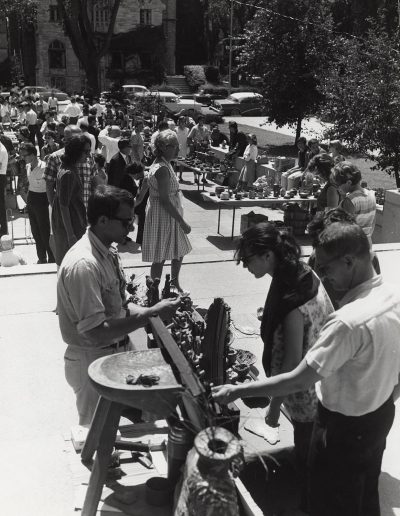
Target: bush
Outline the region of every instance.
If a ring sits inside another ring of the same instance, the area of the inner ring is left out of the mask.
[[[196,89],[201,85],[206,83],[206,79],[204,71],[204,65],[185,65],[184,68],[184,74],[188,83],[191,88]]]
[[[159,85],[154,85],[149,89],[152,91],[169,92],[178,95],[181,93],[179,89],[171,86],[169,86],[164,83]]]
[[[219,70],[217,67],[213,66],[207,66],[204,68],[204,72],[206,80],[211,83],[216,85],[220,83],[220,75]]]

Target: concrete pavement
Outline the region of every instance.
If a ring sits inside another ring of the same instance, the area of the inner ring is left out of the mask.
[[[68,457],[70,449],[63,438],[77,421],[73,393],[64,380],[63,359],[64,345],[59,334],[57,317],[54,312],[56,279],[55,268],[51,265],[41,266],[31,265],[25,268],[17,268],[23,275],[1,277],[0,329],[0,370],[2,382],[0,440],[0,452],[3,459],[2,477],[2,514],[9,516],[69,516],[73,514],[74,491]],[[255,324],[255,310],[264,303],[269,284],[268,278],[257,280],[241,267],[236,266],[232,259],[234,245],[230,239],[215,235],[217,211],[210,206],[203,205],[193,187],[187,186],[184,202],[188,220],[193,229],[190,237],[193,245],[193,253],[186,257],[182,270],[182,285],[190,290],[195,303],[201,307],[207,308],[215,296],[223,297],[232,308],[232,316],[237,325]],[[383,463],[381,484],[382,516],[400,516],[400,417],[398,413],[388,441]],[[378,253],[384,277],[400,287],[398,268],[400,250],[385,250]],[[123,261],[129,274],[134,270],[138,275],[148,271],[148,266],[142,264],[136,247],[132,245],[132,253],[122,248]],[[261,352],[261,344],[258,338],[244,339],[238,331],[237,338],[241,348],[246,346],[259,356]],[[222,233],[230,235],[230,212],[222,214]],[[31,257],[31,264],[35,261],[34,247],[23,244],[16,246]],[[270,210],[270,219],[280,219],[283,213],[278,210]]]

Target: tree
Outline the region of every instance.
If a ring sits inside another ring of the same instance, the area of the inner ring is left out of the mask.
[[[16,18],[20,27],[26,23],[30,23],[34,21],[36,17],[37,7],[37,0],[0,0],[0,11],[4,17],[9,17],[11,16]]]
[[[400,75],[400,47],[398,34],[391,35],[382,29],[382,23],[371,23],[371,29],[361,38],[342,38],[340,44],[341,48],[331,69],[324,82],[325,102],[320,114],[333,124],[330,135],[342,139],[350,150],[367,156],[377,163],[375,167],[395,176],[397,187],[400,187],[400,85],[398,79]]]
[[[287,124],[296,126],[296,139],[300,136],[302,120],[315,113],[323,100],[321,85],[321,78],[327,74],[335,47],[335,41],[330,14],[330,2],[326,0],[270,0],[267,9],[258,9],[253,20],[248,23],[244,34],[245,38],[242,52],[240,56],[241,68],[247,74],[262,77],[262,91],[265,101],[265,109],[269,122],[275,122],[279,127]]]
[[[62,16],[62,20],[65,31],[71,42],[72,47],[77,57],[80,61],[85,71],[89,87],[98,94],[99,88],[99,78],[98,73],[101,58],[108,52],[110,45],[121,0],[114,0],[110,2],[109,21],[107,31],[103,33],[95,31],[89,11],[89,7],[94,6],[98,0],[57,0],[58,5]]]

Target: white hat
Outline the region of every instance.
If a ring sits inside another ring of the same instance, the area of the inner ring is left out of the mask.
[[[0,242],[1,240],[1,246],[3,251],[10,250],[13,248],[13,240],[11,236],[7,234],[2,236],[1,237]]]

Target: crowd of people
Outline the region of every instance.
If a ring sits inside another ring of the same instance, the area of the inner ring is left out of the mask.
[[[270,397],[264,426],[274,428],[279,425],[280,407],[284,404],[293,423],[295,448],[302,488],[302,509],[312,516],[379,516],[378,481],[386,438],[394,418],[394,401],[400,394],[400,348],[397,337],[400,329],[400,297],[382,281],[371,247],[376,208],[374,194],[363,185],[360,171],[345,157],[342,143],[332,140],[326,150],[315,140],[298,139],[298,164],[281,176],[281,188],[292,189],[318,181],[320,189],[316,215],[309,228],[315,250],[308,265],[302,261],[296,240],[267,222],[249,228],[239,240],[235,259],[258,279],[269,273],[272,278],[261,321],[261,337],[264,345],[263,364],[268,380],[214,387],[213,398],[223,404],[241,397]],[[160,279],[166,259],[171,261],[171,283],[179,293],[183,291],[179,278],[183,257],[191,252],[190,227],[183,210],[180,188],[183,178],[173,167],[178,158],[211,145],[228,147],[230,157],[243,156],[245,165],[240,173],[238,188],[251,188],[256,178],[257,138],[239,131],[236,122],[229,123],[229,135],[222,134],[216,124],[208,129],[202,116],[195,122],[182,115],[176,122],[163,116],[153,128],[139,116],[132,121],[116,106],[91,105],[72,99],[64,115],[57,115],[57,106],[33,99],[23,100],[19,131],[20,144],[17,152],[3,133],[0,140],[0,185],[4,191],[9,159],[19,164],[20,194],[26,193],[27,207],[39,263],[58,263],[57,309],[62,336],[67,345],[65,357],[65,375],[75,394],[80,424],[90,424],[99,397],[88,379],[87,368],[97,358],[131,348],[126,334],[147,324],[151,316],[171,317],[179,305],[179,300],[166,299],[147,309],[128,302],[125,277],[115,245],[125,245],[137,219],[136,241],[141,247],[143,261],[151,263],[151,277]],[[1,243],[11,261],[7,223],[0,204]],[[0,112],[5,125],[8,116],[4,107]]]

